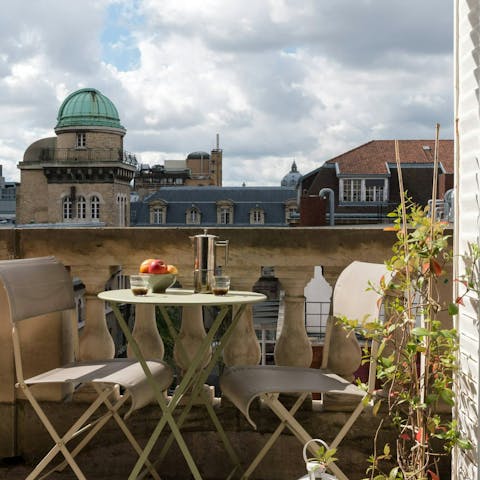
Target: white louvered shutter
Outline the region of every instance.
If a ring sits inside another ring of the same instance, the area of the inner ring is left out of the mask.
[[[456,85],[455,104],[458,127],[456,138],[456,155],[455,176],[456,180],[455,201],[455,265],[456,275],[461,275],[464,271],[464,266],[461,256],[467,252],[469,243],[479,243],[480,221],[480,39],[480,0],[455,0],[455,69]],[[459,449],[454,452],[454,460],[452,468],[452,480],[480,479],[478,446],[480,405],[480,371],[479,362],[480,340],[480,319],[476,298],[465,299],[465,306],[461,306],[457,321],[460,338],[460,371],[458,377],[456,415],[463,435],[473,443],[475,448],[467,452]],[[461,291],[461,285],[455,287]]]

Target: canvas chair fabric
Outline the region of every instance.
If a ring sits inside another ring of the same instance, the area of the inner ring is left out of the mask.
[[[285,427],[289,428],[299,441],[304,445],[314,438],[296,420],[294,415],[310,392],[352,395],[358,397],[358,404],[330,444],[330,448],[336,448],[366,406],[365,396],[372,394],[375,386],[376,361],[376,345],[372,345],[368,386],[366,391],[326,369],[333,318],[329,320],[324,348],[324,358],[320,369],[270,365],[266,366],[237,366],[227,369],[220,379],[220,386],[223,393],[244,415],[255,428],[255,424],[251,418],[249,411],[252,401],[258,397],[277,415],[281,423],[277,429],[244,473],[243,479],[247,479],[258,465]],[[379,319],[381,298],[373,289],[367,290],[369,281],[378,285],[381,277],[388,283],[390,275],[385,265],[355,261],[343,270],[338,279],[334,288],[332,309],[333,317],[345,317],[352,319],[364,320],[368,317]],[[278,398],[281,393],[299,393],[299,397],[291,409],[287,410]],[[349,480],[336,464],[332,463],[328,469],[340,480]],[[316,449],[312,443],[309,448],[313,455]]]
[[[328,373],[319,369],[282,366],[258,365],[260,366],[235,366],[228,369],[221,379],[221,390],[239,409],[255,429],[256,425],[250,416],[249,409],[252,402],[259,394],[276,393],[325,392],[340,394],[348,394],[364,398],[365,392],[341,377],[332,373]]]
[[[24,380],[26,385],[30,385],[50,383],[71,383],[75,386],[88,383],[108,383],[114,385],[120,385],[128,390],[130,397],[130,409],[125,415],[125,419],[134,411],[147,405],[155,400],[153,390],[149,384],[140,363],[135,360],[122,358],[105,361],[95,361],[73,362]],[[147,360],[146,362],[153,376],[165,391],[169,387],[173,380],[172,370],[161,361]]]
[[[42,478],[51,473],[56,469],[63,469],[68,463],[78,478],[84,480],[85,476],[74,458],[111,418],[115,420],[138,455],[142,454],[142,450],[118,412],[123,405],[130,402],[130,408],[125,416],[155,400],[153,390],[148,383],[143,369],[138,361],[130,359],[110,359],[95,361],[75,361],[25,379],[22,358],[22,343],[16,324],[22,321],[46,321],[45,314],[56,312],[72,312],[75,307],[72,280],[66,268],[53,257],[40,257],[40,258],[0,261],[0,288],[5,289],[12,326],[12,334],[17,382],[45,427],[52,437],[55,445],[39,463],[26,479],[36,479],[60,451],[66,457],[64,462],[47,473]],[[89,383],[99,395],[63,436],[58,434],[36,397],[34,387],[38,384],[70,384],[75,387]],[[173,382],[173,373],[170,367],[160,360],[149,360],[147,363],[155,380],[162,390],[166,390]],[[83,438],[73,451],[68,450],[67,443],[80,434],[84,434]],[[146,464],[153,478],[161,479],[148,460]],[[118,385],[124,387],[125,392],[115,401]],[[106,407],[106,411],[98,412],[95,419],[92,417],[102,405]]]

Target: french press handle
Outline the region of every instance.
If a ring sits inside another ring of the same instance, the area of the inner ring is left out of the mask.
[[[229,244],[229,240],[219,240],[215,242],[215,246],[217,247],[221,247],[225,248],[225,251],[224,266],[227,266],[228,262],[228,254]]]

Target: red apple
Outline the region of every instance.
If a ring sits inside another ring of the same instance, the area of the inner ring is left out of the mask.
[[[141,263],[139,270],[140,273],[148,273],[149,266],[151,262],[153,262],[155,259],[150,258],[145,260]]]
[[[154,260],[150,262],[148,269],[148,273],[155,274],[163,274],[168,273],[168,269],[167,265],[163,260],[155,259]]]

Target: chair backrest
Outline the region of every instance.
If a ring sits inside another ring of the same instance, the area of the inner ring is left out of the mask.
[[[332,328],[336,318],[345,317],[349,319],[362,321],[367,318],[374,319],[378,319],[380,315],[381,303],[381,295],[374,289],[369,288],[369,281],[374,286],[378,287],[383,276],[387,285],[391,278],[391,273],[384,264],[379,264],[366,262],[354,261],[343,270],[339,276],[335,285],[332,300],[332,318],[330,318],[327,327],[323,357],[322,367],[326,369],[328,359]],[[369,380],[369,390],[374,388],[376,366],[374,361],[370,363]],[[377,345],[371,345],[371,356],[376,356]]]
[[[75,307],[72,281],[69,273],[64,266],[53,257],[40,257],[36,258],[0,261],[0,283],[5,289],[9,304],[11,322],[16,322],[29,318],[53,312],[71,309]]]
[[[385,265],[373,263],[354,261],[342,271],[335,285],[333,296],[333,307],[332,312],[334,317],[346,317],[352,319],[362,319],[367,315],[377,318],[379,311],[379,303],[380,295],[375,291],[368,288],[370,282],[377,287],[380,283],[381,276],[384,276],[387,283],[388,283],[390,273]]]

